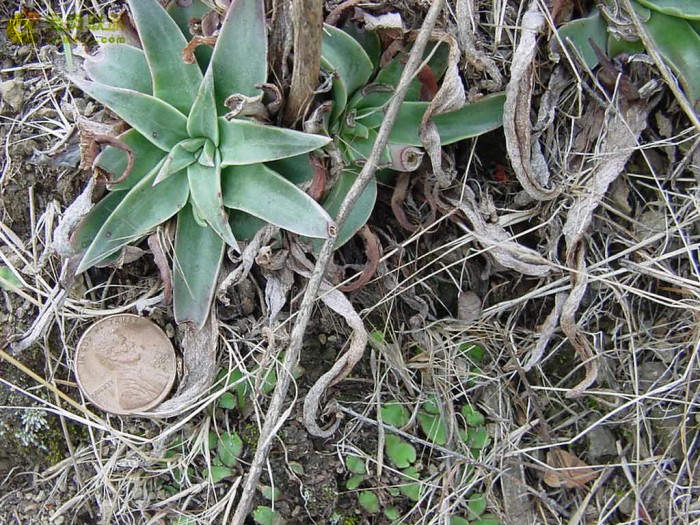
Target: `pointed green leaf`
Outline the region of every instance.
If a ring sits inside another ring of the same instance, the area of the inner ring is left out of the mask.
[[[377,131],[373,130],[368,130],[368,135],[365,139],[359,136],[351,136],[346,133],[343,137],[343,141],[339,143],[339,148],[346,159],[350,162],[363,164],[370,155],[377,137]],[[391,163],[391,158],[388,149],[385,149],[379,161],[379,167],[388,167]]]
[[[407,61],[410,47],[404,52],[400,52],[384,67],[379,70],[371,85],[366,85],[355,93],[348,105],[359,110],[369,108],[377,108],[386,104],[391,98],[395,89],[398,85]],[[428,46],[424,53],[424,59],[428,60],[427,64],[435,81],[443,77],[447,67],[448,62],[449,46],[442,42]],[[405,96],[405,102],[419,102],[423,85],[420,79],[416,77],[410,83]],[[391,86],[390,90],[384,89]]]
[[[164,180],[186,168],[196,161],[195,155],[182,145],[191,141],[184,141],[177,144],[166,157],[153,183],[155,185],[160,183]]]
[[[101,47],[97,54],[85,59],[85,69],[91,80],[110,86],[134,90],[146,94],[152,94],[153,90],[150,73],[144,52],[132,46],[124,44],[114,44]]]
[[[436,125],[441,138],[442,145],[447,145],[465,139],[474,137],[501,127],[503,118],[503,106],[505,99],[505,93],[492,94],[455,111],[434,116],[432,120]],[[419,130],[421,119],[429,103],[425,102],[403,103],[389,140],[392,143],[413,146],[421,146]]]
[[[131,129],[119,135],[118,140],[131,150],[134,155],[134,162],[131,172],[126,180],[109,186],[111,191],[130,189],[135,185],[146,175],[163,159],[166,154],[163,150],[155,146],[135,129]],[[107,146],[96,158],[95,164],[112,175],[112,181],[120,178],[124,173],[128,164],[128,157],[126,152],[113,146]]]
[[[338,77],[333,79],[333,94],[335,102],[331,119],[337,118],[344,110],[349,97],[358,89],[367,83],[373,71],[373,65],[371,60],[360,44],[348,34],[341,30],[326,24],[324,28],[321,53],[323,67],[330,72],[336,72]]]
[[[254,85],[264,83],[267,78],[267,34],[263,0],[236,0],[230,8],[225,18],[213,52],[212,61],[217,108],[219,114],[223,115],[228,111],[223,101],[232,94],[237,93],[249,96],[258,95],[258,90]]]
[[[381,56],[382,46],[381,41],[376,31],[369,31],[360,28],[356,25],[352,24],[348,24],[343,27],[343,31],[349,35],[361,45],[365,52],[372,62],[374,72],[378,67]]]
[[[346,221],[338,234],[334,245],[336,249],[340,247],[348,241],[368,220],[373,210],[377,195],[377,187],[376,180],[372,179],[368,184],[350,212]],[[331,189],[323,204],[323,206],[331,217],[336,217],[342,203],[349,190],[358,175],[349,170],[346,170],[341,173],[336,183]]]
[[[229,223],[235,238],[238,240],[251,240],[259,230],[267,224],[264,220],[249,214],[243,211],[234,209],[229,209]]]
[[[229,121],[219,117],[220,139],[219,149],[222,155],[222,166],[253,164],[271,161],[302,154],[322,147],[331,141],[328,137],[300,132],[288,129],[273,127],[237,119]]]
[[[329,234],[329,229],[333,222],[324,209],[308,195],[296,186],[269,168],[261,164],[241,166],[233,166],[222,170],[223,203],[226,207],[241,210],[287,230],[310,237],[327,238]]]
[[[122,200],[98,232],[95,239],[86,252],[77,270],[80,273],[104,260],[122,247],[144,236],[156,227],[169,219],[179,211],[186,202],[190,190],[184,177],[172,177],[155,187],[152,185],[158,166],[152,173],[142,179]]]
[[[180,141],[188,138],[186,127],[187,121],[185,116],[172,106],[155,97],[132,90],[117,88],[94,82],[87,82],[73,77],[73,82],[86,93],[108,107],[139,132],[152,143],[164,151],[169,151]]]
[[[209,66],[201,84],[198,93],[188,117],[187,126],[187,131],[191,137],[203,137],[209,139],[215,145],[219,145],[219,131],[217,119],[216,104],[214,94],[214,84],[212,76],[212,68]]]
[[[223,206],[221,183],[221,170],[220,166],[212,167],[206,167],[199,163],[194,163],[189,166],[187,171],[192,202],[202,217],[217,234],[229,245],[238,249],[238,245],[229,225],[228,216]]]
[[[175,243],[175,257],[173,263],[173,304],[176,323],[191,322],[201,328],[208,317],[224,252],[224,242],[210,227],[200,227],[194,217],[191,206],[187,205],[178,215]]]
[[[215,158],[218,154],[218,152],[212,142],[212,141],[207,139],[204,144],[201,152],[197,161],[204,166],[209,167],[215,167]]]
[[[70,238],[71,246],[79,253],[85,252],[96,237],[97,234],[109,217],[129,192],[123,191],[112,191],[102,198],[79,223]]]
[[[590,44],[589,39],[592,39],[596,45],[602,49],[606,49],[608,35],[606,22],[596,8],[591,15],[585,18],[578,19],[566,24],[557,30],[559,38],[563,43],[568,43],[575,48],[584,60],[588,67],[593,68],[598,64],[598,58],[593,48]],[[560,43],[556,40],[552,40],[552,45],[555,50],[559,49]]]
[[[179,145],[186,150],[194,154],[200,151],[207,139],[203,138],[193,138],[182,141]]]
[[[636,0],[637,2],[653,10],[670,16],[693,20],[700,20],[700,3],[696,0]]]
[[[197,64],[186,64],[180,55],[188,42],[175,22],[160,4],[155,0],[129,0],[129,4],[148,63],[153,81],[154,96],[166,102],[185,114],[189,113],[202,78],[202,73]]]
[[[314,167],[311,162],[309,153],[282,159],[270,162],[267,165],[272,169],[294,184],[298,185],[312,180],[315,173]]]
[[[696,110],[700,107],[700,36],[686,20],[669,16],[652,10],[651,16],[646,26],[648,32],[666,63],[671,67],[678,77],[690,102]]]

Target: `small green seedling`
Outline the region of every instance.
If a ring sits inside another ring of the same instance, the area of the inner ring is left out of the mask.
[[[243,410],[247,403],[247,397],[250,391],[250,385],[249,380],[244,379],[244,376],[238,366],[230,371],[220,370],[217,376],[217,384],[225,379],[227,387],[233,390],[226,392],[219,397],[218,404],[219,408],[230,410],[236,409]]]
[[[413,463],[414,463],[417,457],[415,447],[401,438],[395,435],[387,434],[385,438],[385,453],[395,466],[399,468],[407,468]]]
[[[242,453],[243,449],[243,442],[237,433],[225,432],[218,436],[218,441],[216,447],[217,458],[227,467],[232,467],[236,466],[238,459]]]
[[[501,525],[501,522],[492,514],[484,512],[487,506],[486,501],[483,495],[478,495],[469,497],[468,508],[468,518],[457,516],[452,516],[450,519],[450,525]]]
[[[417,417],[421,429],[426,436],[427,440],[439,445],[445,445],[447,441],[447,427],[440,413],[438,406],[434,400],[427,400],[421,406],[421,410],[418,412]]]
[[[398,491],[412,501],[419,501],[422,487],[419,473],[416,467],[411,466],[401,471],[401,477],[402,481]]]
[[[219,434],[213,431],[208,434],[208,450],[213,453],[211,460],[211,466],[207,469],[206,474],[213,483],[217,483],[227,478],[233,477],[236,473],[234,469],[243,450],[243,443],[237,433],[233,432],[226,432]]]
[[[458,352],[459,356],[466,360],[467,371],[464,383],[467,387],[471,388],[477,385],[478,378],[482,373],[481,366],[484,364],[486,355],[485,350],[480,346],[468,343],[461,343]]]
[[[380,410],[383,423],[399,428],[400,428],[407,424],[410,418],[410,414],[406,407],[397,401],[391,401],[382,405]]]
[[[235,474],[234,470],[228,467],[221,465],[212,465],[207,471],[207,478],[210,479],[213,484],[217,484],[225,479],[233,477]]]
[[[299,475],[303,475],[305,472],[303,465],[301,463],[293,461],[289,461],[288,464],[289,469],[295,474]]]
[[[225,381],[226,387],[231,389],[220,396],[217,403],[218,408],[229,410],[235,409],[242,411],[249,405],[255,392],[259,392],[266,395],[270,393],[274,390],[277,380],[275,365],[273,363],[262,372],[259,367],[255,366],[250,374],[245,375],[237,366],[230,371],[220,370],[217,376],[217,385]],[[295,371],[292,375],[297,379],[300,375]],[[283,352],[278,359],[282,360],[284,357]],[[260,373],[260,379],[256,382],[259,371]]]
[[[473,427],[481,426],[485,424],[485,417],[479,412],[470,405],[464,405],[461,410],[463,416],[467,425]]]
[[[281,492],[279,488],[265,485],[261,485],[259,488],[264,498],[274,502],[281,497]]]
[[[401,515],[398,509],[397,508],[392,506],[393,507],[386,507],[383,511],[385,517],[393,523],[395,523],[399,521]]]
[[[361,491],[358,495],[358,500],[360,504],[368,513],[373,514],[377,513],[379,510],[379,502],[378,498],[374,492],[368,491]]]
[[[490,437],[485,426],[485,417],[470,405],[464,405],[461,410],[462,414],[467,425],[465,429],[460,429],[459,434],[463,442],[471,449],[474,456],[478,457],[490,442]]]
[[[346,483],[346,488],[349,490],[356,490],[366,478],[367,468],[365,460],[357,456],[351,455],[346,457],[345,461],[348,471],[352,473],[352,475]]]
[[[281,515],[276,511],[269,507],[265,506],[258,506],[252,513],[253,520],[260,525],[281,525],[283,522]]]

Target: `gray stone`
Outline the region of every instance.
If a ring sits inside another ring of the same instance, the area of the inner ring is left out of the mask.
[[[14,112],[19,112],[23,106],[25,97],[24,94],[24,81],[16,79],[11,79],[0,83],[0,99],[2,102],[2,106],[6,107]]]
[[[602,425],[596,425],[587,433],[588,443],[588,455],[591,461],[596,462],[600,462],[611,458],[617,456],[616,440],[612,432],[606,427]]]

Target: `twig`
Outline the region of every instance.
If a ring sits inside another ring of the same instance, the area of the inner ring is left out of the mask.
[[[313,98],[313,93],[318,83],[321,57],[321,42],[323,30],[323,0],[295,0],[293,4],[294,50],[293,68],[291,86],[289,95],[284,113],[284,120],[287,124],[292,125],[299,121],[305,114]]]
[[[272,442],[271,437],[284,421],[285,415],[280,416],[291,378],[291,372],[297,363],[303,339],[324,274],[333,252],[335,239],[331,238],[326,240],[318,256],[314,271],[309,281],[291,334],[289,347],[286,353],[283,368],[288,373],[281,373],[274,391],[250,469],[245,481],[242,494],[231,523],[233,525],[242,525],[248,515],[255,491]],[[377,167],[409,85],[421,62],[423,54],[438,16],[445,0],[436,0],[431,6],[410,55],[393,98],[387,107],[385,118],[379,130],[376,141],[364,167],[349,191],[336,217],[336,224],[339,231],[355,203],[373,176]]]

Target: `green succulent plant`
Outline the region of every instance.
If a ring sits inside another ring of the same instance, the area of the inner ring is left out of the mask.
[[[640,19],[649,39],[649,43],[654,46],[663,60],[677,76],[684,91],[696,112],[700,107],[700,2],[693,0],[632,0],[631,4]],[[633,54],[645,52],[645,45],[638,35],[630,33],[626,28],[617,28],[600,9],[595,8],[587,17],[568,22],[557,31],[561,41],[570,43],[578,52],[589,68],[595,68],[601,60],[592,44],[606,52],[609,57],[615,57],[623,53]],[[608,4],[611,12],[617,12],[618,4],[607,1],[601,3],[602,7]]]
[[[230,94],[244,100],[256,100],[267,77],[267,39],[263,0],[236,0],[226,14],[212,52],[198,48],[197,61],[185,62],[183,53],[190,37],[183,29],[188,14],[176,13],[172,16],[155,0],[127,0],[142,47],[125,44],[108,44],[85,62],[84,76],[72,76],[73,84],[120,116],[132,128],[118,137],[123,146],[107,146],[95,163],[113,177],[106,197],[97,204],[73,235],[74,247],[84,253],[77,271],[82,272],[111,258],[126,245],[138,242],[172,217],[177,218],[172,266],[174,315],[177,322],[192,322],[200,327],[207,318],[226,244],[237,249],[237,238],[249,236],[263,221],[308,237],[325,238],[333,233],[333,222],[327,212],[292,182],[264,163],[304,154],[328,144],[328,137],[269,126],[246,118],[231,118],[225,103]]]
[[[372,148],[385,115],[385,110],[397,87],[408,56],[407,52],[399,52],[386,64],[380,65],[382,47],[376,34],[351,25],[343,29],[325,25],[322,43],[322,68],[332,77],[331,108],[323,119],[322,128],[332,138],[347,166],[329,192],[323,205],[334,217]],[[417,77],[410,84],[382,158],[384,170],[409,172],[417,169],[423,156],[422,143],[419,133],[422,119],[430,103],[427,99],[431,98],[447,68],[447,44],[441,43],[428,49],[424,58],[426,63]],[[505,94],[496,93],[464,106],[458,110],[437,115],[432,118],[439,132],[442,145],[447,145],[494,130],[502,125]],[[338,235],[336,246],[341,245],[357,232],[367,220],[374,206],[377,189],[374,179],[366,188]]]

